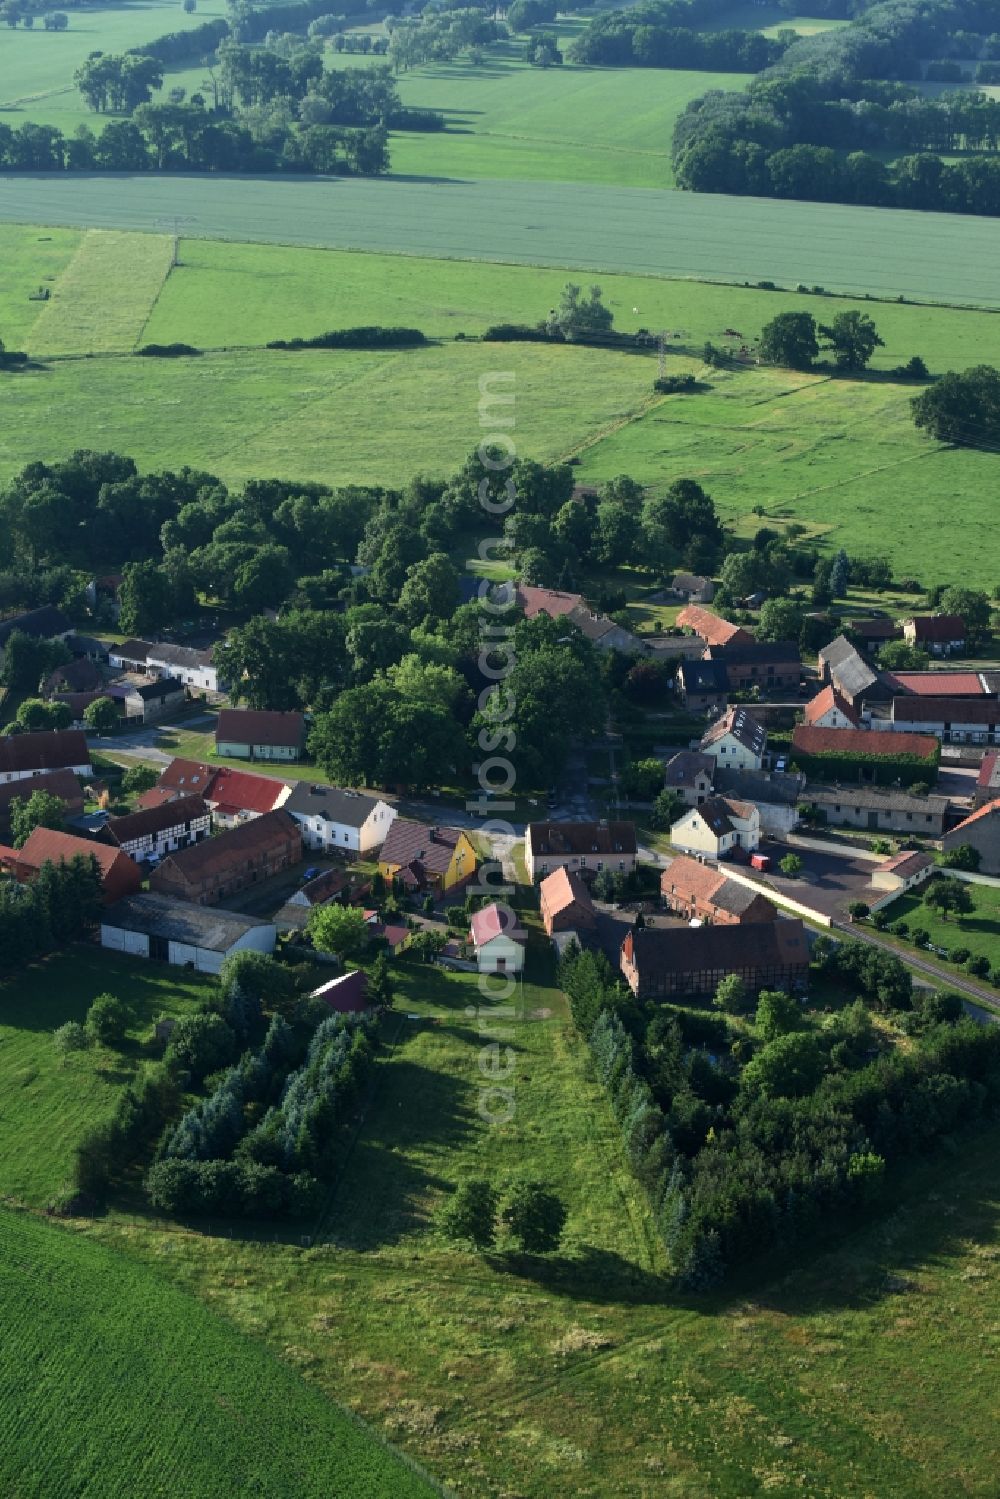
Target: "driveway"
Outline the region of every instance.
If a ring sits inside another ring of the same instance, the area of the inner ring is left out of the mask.
[[[762,840],[759,851],[771,857],[773,867],[759,879],[788,897],[799,902],[834,920],[848,921],[847,908],[853,901],[869,901],[872,894],[870,881],[873,864],[871,860],[842,856],[797,845],[794,851],[803,861],[803,872],[798,878],[786,878],[778,868],[779,860],[789,852],[788,844]],[[743,866],[737,866],[741,872],[756,877]],[[719,867],[723,872],[727,868],[724,862]]]

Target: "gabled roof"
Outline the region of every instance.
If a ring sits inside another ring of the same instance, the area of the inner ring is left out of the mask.
[[[287,784],[278,778],[220,767],[212,779],[210,791],[205,796],[222,815],[233,815],[240,812],[266,813],[285,803],[282,799],[287,791]]]
[[[559,590],[549,589],[518,583],[516,592],[517,600],[522,608],[526,618],[534,618],[538,613],[543,613],[553,618],[558,618],[568,614],[574,609],[583,605],[583,597],[579,594]]]
[[[688,899],[709,901],[727,878],[716,868],[684,855],[676,856],[660,876],[660,889],[663,894],[676,893]]]
[[[678,626],[690,629],[709,645],[725,646],[739,642],[752,642],[753,637],[745,630],[723,619],[718,615],[700,605],[689,604],[679,612],[676,622]]]
[[[699,775],[706,776],[710,784],[716,771],[716,761],[712,756],[693,751],[679,751],[665,765],[665,786],[671,789],[693,787]]]
[[[898,690],[901,694],[936,697],[977,697],[986,695],[986,689],[980,674],[974,671],[955,671],[941,670],[886,673],[884,678],[890,687]]]
[[[948,805],[948,798],[940,795],[913,795],[905,791],[868,785],[830,786],[810,783],[802,798],[804,802],[818,805],[847,806],[852,808],[886,812],[892,811],[943,818]]]
[[[341,975],[328,981],[312,992],[309,997],[323,1000],[331,1009],[341,1013],[360,1012],[368,1007],[367,995],[368,983],[367,975],[360,968]]]
[[[766,733],[762,725],[743,706],[732,706],[707,729],[701,740],[702,748],[717,743],[729,734],[736,739],[738,743],[754,756],[762,756],[766,747]]]
[[[964,698],[897,697],[892,700],[891,715],[893,722],[916,723],[954,723],[992,725],[1000,722],[1000,699],[994,697]]]
[[[854,633],[867,640],[877,640],[888,641],[902,638],[902,628],[896,620],[888,618],[866,618],[847,621],[849,626]]]
[[[801,659],[798,643],[791,641],[757,641],[747,637],[743,639],[735,639],[721,647],[713,647],[713,653],[717,653],[727,666],[736,665],[765,665],[769,663],[784,664],[799,663]]]
[[[591,822],[540,822],[528,824],[532,856],[547,855],[627,854],[634,855],[637,851],[635,823],[622,821]]]
[[[103,681],[102,673],[94,662],[87,657],[80,657],[58,666],[45,680],[44,690],[51,693],[58,692],[81,693],[90,691],[101,686]]]
[[[855,699],[879,680],[876,673],[871,669],[857,650],[842,634],[818,653],[820,662],[827,666],[835,683],[842,692]]]
[[[83,731],[71,729],[58,731],[41,731],[0,738],[0,773],[35,770],[53,770],[89,764],[90,754]]]
[[[937,739],[930,735],[829,728],[797,724],[793,731],[792,742],[793,751],[806,755],[829,754],[885,756],[891,758],[903,755],[910,755],[929,760],[937,758],[939,747]]]
[[[771,966],[808,966],[808,945],[801,920],[783,918],[772,922],[763,922],[744,925],[714,925],[698,927],[642,928],[629,932],[623,945],[623,955],[633,958],[640,975],[671,975],[715,969],[736,971]]]
[[[515,914],[506,907],[494,902],[472,914],[470,924],[471,937],[478,951],[499,937],[506,937],[520,943],[526,942],[526,932],[519,925]]]
[[[945,836],[946,840],[950,840],[959,832],[982,820],[1000,817],[1000,798],[991,801],[972,813],[948,832]]]
[[[222,768],[181,758],[175,757],[161,772],[158,782],[158,787],[163,787],[182,792],[195,792],[209,798],[209,789]]]
[[[203,798],[197,795],[188,795],[175,798],[122,816],[109,818],[103,831],[103,836],[118,846],[146,836],[154,836],[159,832],[209,816],[209,809]]]
[[[240,824],[234,828],[167,855],[158,868],[162,871],[170,865],[190,880],[221,874],[254,856],[282,843],[289,837],[300,838],[299,825],[281,809]]]
[[[105,878],[117,861],[124,859],[134,869],[131,860],[117,848],[63,832],[37,826],[17,854],[18,862],[30,868],[39,869],[46,861],[57,865],[62,861],[69,862],[76,857],[95,857]]]
[[[977,778],[977,786],[981,788],[990,788],[996,785],[1000,785],[1000,752],[992,751],[984,756]]]
[[[702,659],[691,661],[683,658],[677,668],[685,693],[700,692],[716,693],[724,695],[728,693],[728,674],[723,659]]]
[[[75,773],[69,769],[59,769],[33,777],[0,784],[0,821],[8,816],[11,802],[16,798],[27,799],[36,791],[42,791],[60,798],[69,805],[83,807],[83,789]]]
[[[575,607],[565,616],[569,622],[576,626],[591,641],[599,641],[611,632],[625,629],[607,616],[590,610],[584,603]],[[626,629],[624,633],[629,633]]]
[[[717,792],[746,802],[785,806],[795,806],[801,798],[805,777],[800,773],[755,770],[721,767],[716,771],[714,783]]]
[[[561,866],[540,882],[539,891],[541,907],[551,916],[556,916],[576,903],[588,911],[592,911],[593,905],[588,887],[579,874]]]
[[[148,658],[148,653],[152,648],[149,642],[131,638],[120,644],[110,647],[109,654],[114,656],[119,660],[145,663]]]
[[[890,872],[902,877],[906,878],[926,868],[933,867],[934,861],[932,857],[923,851],[904,851],[884,861],[877,866],[877,873]]]
[[[828,685],[806,704],[804,714],[805,724],[813,724],[835,708],[848,719],[854,727],[860,727],[860,721],[858,716],[850,705],[832,685]]]
[[[415,883],[419,884],[423,871],[439,874],[446,874],[462,833],[461,829],[439,825],[431,826],[397,816],[392,823],[379,855],[379,862],[398,866],[404,871],[409,869]]]
[[[135,894],[112,905],[102,915],[102,925],[161,938],[209,951],[227,952],[232,945],[248,932],[271,924],[215,907],[206,907],[173,897],[152,892]]]
[[[743,822],[752,820],[757,810],[753,804],[725,796],[712,796],[684,816],[680,821],[692,816],[699,816],[717,839],[734,831],[733,819]]]
[[[213,655],[212,651],[168,643],[152,642],[147,645],[147,660],[174,667],[203,669],[213,664]]]
[[[218,716],[215,735],[216,744],[229,743],[300,749],[304,738],[304,718],[301,713],[264,710],[222,709]]]
[[[964,640],[966,633],[966,625],[962,618],[953,614],[937,614],[929,616],[913,616],[904,623],[913,627],[915,640],[939,643]]]
[[[281,804],[293,815],[305,817],[321,817],[328,821],[350,827],[361,828],[379,804],[377,799],[353,790],[339,788],[323,783],[311,783],[296,781],[290,796]]]
[[[0,623],[0,647],[6,646],[11,635],[16,631],[37,639],[47,639],[67,633],[72,629],[72,623],[61,610],[50,604],[9,618]]]

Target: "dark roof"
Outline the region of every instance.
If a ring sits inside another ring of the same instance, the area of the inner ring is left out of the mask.
[[[758,901],[763,901],[777,914],[776,908],[763,891],[755,889],[748,885],[726,878],[712,897],[712,904],[732,914],[742,915]]]
[[[716,795],[706,799],[702,804],[690,810],[700,816],[715,837],[721,837],[733,830],[732,815],[742,819],[749,816],[753,808],[746,804],[732,798]]]
[[[17,631],[37,639],[47,639],[69,632],[72,628],[72,623],[63,612],[54,606],[47,605],[4,620],[0,625],[0,646],[5,646],[11,634]]]
[[[378,804],[376,799],[354,790],[342,789],[326,784],[297,781],[290,796],[283,804],[285,811],[305,817],[322,817],[329,821],[356,828],[361,828]]]
[[[147,659],[173,666],[203,668],[212,665],[213,654],[211,650],[205,650],[168,643],[148,643],[147,652]]]
[[[301,749],[304,737],[304,719],[301,713],[260,710],[224,709],[219,712],[215,736],[216,744],[222,742],[253,745],[263,745]]]
[[[809,954],[805,932],[801,920],[781,918],[775,921],[736,926],[714,925],[699,927],[641,928],[628,933],[624,945],[632,944],[633,957],[640,974],[676,975],[713,969],[739,970],[783,965],[808,966]]]
[[[681,660],[678,670],[685,692],[708,692],[725,694],[728,690],[728,675],[723,659],[695,660]]]
[[[843,729],[799,725],[793,730],[792,745],[793,751],[804,755],[828,754],[896,757],[905,754],[928,760],[937,757],[938,741],[930,735]]]
[[[760,722],[743,706],[732,706],[708,727],[701,739],[701,746],[711,745],[730,734],[754,756],[762,756],[766,747],[766,733]]]
[[[118,817],[109,818],[103,833],[109,840],[120,845],[145,836],[151,836],[176,826],[209,816],[209,810],[203,798],[198,795],[185,795]]]
[[[713,647],[719,658],[729,665],[741,665],[800,662],[800,652],[797,643],[789,641],[767,641],[763,642],[752,640],[744,643],[735,639],[723,647]]]
[[[946,642],[964,640],[966,633],[965,621],[957,615],[937,614],[930,616],[915,616],[905,623],[913,625],[916,641]]]
[[[175,678],[156,678],[147,682],[131,683],[126,684],[129,693],[139,696],[144,702],[167,696],[181,695],[185,692],[184,684]]]
[[[818,653],[820,662],[825,664],[839,689],[849,697],[856,698],[879,680],[877,676],[857,650],[842,634]]]
[[[159,866],[162,871],[170,863],[188,879],[196,879],[203,876],[222,873],[246,859],[283,841],[292,833],[296,839],[300,837],[299,826],[287,813],[279,809],[245,822],[230,830],[221,833],[168,855]],[[167,803],[168,808],[175,804]]]
[[[889,641],[902,638],[902,629],[898,622],[889,618],[868,618],[848,621],[849,626],[853,632],[865,639]]]
[[[214,907],[205,907],[172,897],[152,892],[131,896],[110,906],[102,916],[102,925],[158,937],[210,951],[225,952],[247,932],[271,924]]]
[[[1000,722],[1000,699],[990,697],[959,699],[948,697],[927,697],[907,696],[893,698],[891,708],[891,715],[894,722],[918,723],[964,723],[990,725]]]
[[[635,823],[622,821],[606,822],[538,822],[529,824],[532,854],[536,857],[540,855],[585,855],[594,853],[634,855],[637,851]]]
[[[41,775],[0,784],[0,820],[7,818],[12,800],[18,798],[28,799],[35,791],[42,791],[60,798],[68,804],[83,806],[83,789],[75,773],[69,769],[58,769]]]
[[[0,773],[35,770],[55,770],[90,763],[90,757],[84,731],[71,729],[58,731],[41,731],[0,738]]]
[[[799,774],[723,768],[717,769],[715,777],[715,788],[717,792],[747,801],[774,805],[793,806],[800,800],[804,778]]]
[[[416,879],[419,868],[440,874],[446,873],[463,830],[445,826],[431,826],[397,816],[392,823],[379,855],[379,861],[405,869],[411,866],[418,866],[413,872]]]
[[[87,692],[100,686],[103,681],[103,676],[96,664],[87,657],[79,657],[58,667],[45,680],[45,690],[49,692],[63,691],[77,693]]]
[[[151,647],[149,642],[136,639],[129,639],[119,645],[110,647],[109,653],[119,659],[145,663]]]
[[[665,785],[670,788],[688,787],[694,785],[699,774],[706,775],[710,783],[716,771],[716,762],[713,757],[699,752],[685,750],[677,753],[665,765]]]
[[[805,803],[846,805],[861,809],[919,813],[943,816],[948,804],[948,797],[936,795],[916,796],[900,790],[855,785],[845,786],[814,785],[810,783],[802,798]]]

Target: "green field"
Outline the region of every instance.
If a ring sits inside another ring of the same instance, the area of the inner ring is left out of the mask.
[[[135,346],[171,269],[174,242],[170,236],[110,231],[90,231],[85,234],[74,257],[55,284],[51,299],[43,305],[26,343],[32,355],[101,353],[116,350],[130,350]]]
[[[104,1499],[214,1499],[220,1495],[258,1494],[277,1499],[387,1499],[391,1496],[429,1496],[437,1492],[300,1377],[287,1350],[284,1362],[152,1271],[101,1245],[29,1217],[2,1210],[0,1214],[0,1313],[4,1326],[5,1356],[0,1374],[0,1490],[8,1496],[100,1495]]]
[[[992,971],[1000,971],[1000,888],[970,882],[967,886],[973,899],[973,911],[959,920],[951,917],[945,922],[938,911],[924,905],[921,892],[903,896],[883,909],[891,921],[905,920],[911,929],[922,928],[927,931],[932,945],[946,948],[965,947],[973,954],[987,958]]]
[[[827,1499],[991,1493],[995,1482],[994,1443],[983,1438],[994,1400],[990,1370],[999,1319],[995,1131],[959,1141],[954,1157],[917,1170],[872,1226],[850,1233],[840,1249],[766,1271],[764,1284],[707,1302],[672,1299],[664,1286],[653,1224],[626,1170],[607,1106],[554,991],[528,986],[512,1035],[514,1118],[493,1128],[478,1114],[479,1060],[475,979],[417,970],[406,972],[398,1007],[418,1014],[380,1067],[380,1082],[331,1208],[328,1247],[302,1250],[156,1233],[110,1220],[96,1232],[166,1272],[298,1364],[312,1380],[361,1412],[463,1495],[543,1499],[570,1492],[592,1499],[744,1499],[749,1494],[814,1495]],[[570,1211],[565,1248],[548,1263],[474,1256],[447,1246],[433,1230],[431,1216],[444,1191],[470,1174],[508,1170],[538,1175],[556,1185]]]
[[[64,174],[60,176],[0,176],[0,222],[149,230],[169,215],[184,215],[191,237],[382,251],[387,253],[753,283],[765,278],[787,286],[820,284],[830,290],[997,306],[1000,298],[992,268],[1000,255],[1000,220],[836,205],[619,188],[600,184],[485,181],[411,181],[384,179],[235,178]]]
[[[4,1163],[0,1178],[0,1195],[40,1207],[65,1185],[70,1175],[75,1144],[87,1129],[109,1117],[124,1086],[135,1077],[143,1064],[139,1041],[148,1040],[156,1017],[190,1012],[207,990],[206,981],[180,970],[148,965],[94,948],[79,947],[29,967],[0,986],[0,1158]],[[133,1005],[136,1018],[129,1044],[121,1051],[98,1048],[75,1054],[62,1063],[52,1047],[52,1032],[67,1021],[82,1021],[93,998],[108,990]]]

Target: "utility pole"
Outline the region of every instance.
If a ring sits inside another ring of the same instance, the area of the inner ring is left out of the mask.
[[[179,264],[179,244],[181,227],[197,222],[193,216],[177,215],[160,217],[156,221],[156,226],[170,233],[172,240],[172,250],[170,268],[176,268]]]

